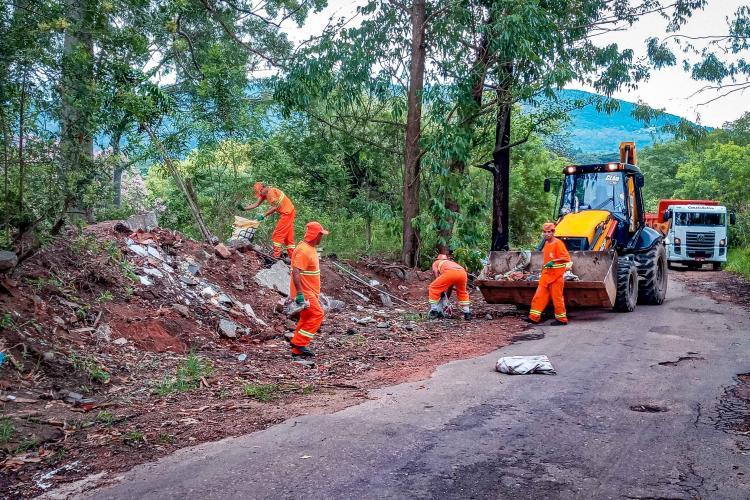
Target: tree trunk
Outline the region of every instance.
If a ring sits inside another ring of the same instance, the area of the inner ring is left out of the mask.
[[[93,62],[93,20],[98,8],[95,0],[66,0],[66,11],[71,26],[65,30],[61,78],[59,86],[61,107],[60,112],[60,149],[62,160],[61,176],[66,193],[72,188],[71,194],[76,198],[74,203],[79,204],[77,188],[69,185],[69,173],[89,169],[93,160],[93,136],[94,120],[92,80],[94,71]],[[87,213],[86,207],[76,206],[77,211]]]
[[[475,60],[473,64],[474,72],[472,73],[471,92],[474,107],[470,109],[463,108],[459,110],[458,118],[468,132],[474,128],[475,120],[472,116],[481,109],[485,78],[489,54],[488,45],[488,36],[484,34],[475,55]],[[455,225],[455,217],[449,217],[447,227],[438,231],[438,239],[437,252],[447,254]],[[450,175],[463,176],[466,168],[466,162],[462,159],[453,159],[450,164]],[[450,212],[458,214],[460,210],[460,205],[454,196],[449,191],[446,196],[445,206]],[[486,24],[492,19],[488,18]]]
[[[425,49],[424,42],[426,25],[425,0],[414,0],[411,9],[412,36],[411,45],[410,80],[409,79],[407,122],[405,144],[405,164],[403,184],[403,231],[402,260],[405,265],[412,267],[417,264],[419,244],[419,233],[412,223],[419,213],[420,175],[421,149],[419,144],[421,133],[421,113],[425,66]]]
[[[112,139],[112,156],[115,162],[113,170],[112,189],[113,187],[113,203],[116,208],[121,208],[122,186],[122,177],[124,169],[120,156],[120,143],[122,135],[122,130],[118,128],[113,134]]]
[[[492,236],[491,251],[508,250],[509,246],[509,184],[510,162],[510,143],[512,104],[511,87],[513,67],[509,64],[502,66],[498,87],[498,110],[496,126],[495,143],[493,154],[493,200],[492,223]]]
[[[162,156],[164,162],[171,174],[175,182],[187,200],[188,206],[199,229],[205,241],[210,244],[214,244],[215,239],[208,228],[205,223],[194,195],[190,190],[161,142],[149,125],[143,124],[143,126],[151,140]]]
[[[19,104],[19,127],[18,150],[18,165],[19,169],[18,190],[18,214],[23,219],[23,215],[24,209],[23,205],[24,191],[25,169],[24,143],[25,135],[25,123],[26,101],[26,78],[25,75],[22,83]]]

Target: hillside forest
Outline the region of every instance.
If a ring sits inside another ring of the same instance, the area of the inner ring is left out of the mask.
[[[0,248],[14,251],[22,262],[68,228],[156,209],[161,224],[197,239],[227,238],[238,203],[252,201],[252,183],[259,180],[280,188],[296,202],[298,226],[314,218],[332,229],[322,251],[348,258],[377,255],[424,267],[436,253],[450,249],[458,261],[475,271],[490,249],[535,246],[542,223],[552,217],[556,194],[542,191],[544,178],[557,178],[583,147],[564,134],[573,111],[591,107],[604,115],[618,113],[621,103],[610,97],[615,91],[636,87],[661,67],[679,66],[709,87],[734,92],[748,87],[748,65],[742,62],[750,39],[750,9],[741,7],[704,49],[680,39],[680,27],[708,6],[703,0],[629,2],[544,0],[364,2],[351,17],[333,18],[315,34],[298,41],[291,34],[326,7],[326,0],[15,0],[0,7],[0,158],[2,165]],[[736,213],[729,268],[750,274],[750,200],[743,184],[750,175],[750,113],[715,130],[684,121],[660,127],[652,145],[639,151],[648,207],[667,197],[718,199]],[[598,42],[600,35],[626,28],[653,13],[661,14],[665,33],[646,40],[648,59],[637,58],[632,50]],[[640,103],[630,108],[642,123],[659,123],[660,112]],[[598,93],[565,94],[558,91],[571,83],[588,85]],[[612,160],[620,142],[630,137],[611,137]],[[265,240],[270,229],[264,225],[258,235]]]

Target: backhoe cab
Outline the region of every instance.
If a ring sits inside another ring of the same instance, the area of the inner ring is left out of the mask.
[[[637,303],[660,304],[665,300],[667,284],[667,270],[666,253],[662,236],[658,231],[646,226],[641,190],[645,179],[636,164],[636,148],[634,142],[623,142],[620,146],[620,161],[600,164],[564,166],[557,215],[556,236],[566,244],[573,260],[573,271],[580,279],[566,283],[565,291],[566,301],[572,306],[610,306],[619,311],[632,311]],[[511,270],[518,270],[526,258],[518,252],[491,252],[488,265],[483,272],[478,284],[488,302],[528,304],[537,282],[522,282],[491,278],[507,276]],[[524,269],[533,272],[542,265],[542,240],[537,252],[533,252]],[[544,189],[549,192],[553,182],[545,180]]]

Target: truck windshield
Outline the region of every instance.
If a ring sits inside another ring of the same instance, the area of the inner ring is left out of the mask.
[[[565,213],[578,210],[604,210],[619,213],[626,213],[626,199],[622,172],[590,173],[565,176],[561,207],[561,213]]]
[[[721,213],[691,212],[676,212],[674,215],[674,221],[675,225],[686,226],[725,226],[725,214]]]

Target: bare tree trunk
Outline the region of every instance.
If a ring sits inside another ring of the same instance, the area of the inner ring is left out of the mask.
[[[472,75],[471,92],[474,109],[461,109],[458,115],[460,121],[467,130],[473,129],[476,120],[470,117],[481,109],[485,78],[489,54],[487,33],[485,33],[476,52],[473,66],[474,70]],[[448,253],[449,245],[452,238],[455,222],[454,217],[449,217],[447,226],[438,231],[438,242],[437,247],[438,253]],[[453,159],[449,166],[451,175],[463,176],[467,165],[463,159]],[[452,193],[448,192],[446,196],[445,206],[451,213],[460,213],[460,205]],[[489,17],[485,24],[491,22]]]
[[[122,190],[122,177],[124,169],[123,163],[120,158],[120,143],[122,135],[122,131],[118,128],[112,136],[112,157],[114,158],[115,164],[113,170],[113,203],[115,207],[120,208],[121,206]]]
[[[25,168],[24,146],[25,132],[26,93],[26,78],[25,75],[22,83],[19,104],[19,128],[18,151],[18,165],[19,169],[18,190],[18,211],[20,217],[24,210],[23,206],[24,192]]]
[[[210,244],[214,244],[215,239],[206,225],[204,221],[198,205],[194,197],[194,191],[192,194],[171,158],[168,154],[162,143],[148,124],[142,124],[150,138],[161,154],[164,162],[170,172],[178,187],[182,192],[186,199],[190,210],[197,225],[205,241]]]
[[[97,6],[95,0],[66,0],[66,9],[71,25],[65,32],[63,47],[63,60],[61,78],[59,88],[61,105],[60,112],[60,148],[62,160],[61,175],[67,197],[68,189],[69,172],[82,171],[84,167],[89,167],[93,159],[93,117],[91,80],[93,79],[93,58],[92,19],[96,12]],[[75,206],[76,211],[88,213],[85,207]],[[73,203],[77,204],[81,201],[76,199]],[[73,192],[73,196],[77,198],[77,193]],[[81,58],[82,53],[88,57]]]
[[[511,92],[513,68],[511,64],[505,64],[501,68],[498,80],[498,109],[495,139],[495,147],[493,153],[493,187],[492,238],[491,251],[508,250],[509,246],[509,184],[510,162],[510,145],[512,102]]]
[[[421,113],[425,66],[425,31],[426,27],[425,0],[414,0],[411,9],[412,32],[410,74],[407,107],[408,105],[405,144],[405,164],[403,184],[403,231],[402,260],[405,265],[412,267],[416,265],[418,260],[419,236],[417,229],[413,226],[412,222],[419,214],[420,175],[421,151],[419,142],[421,135]]]

